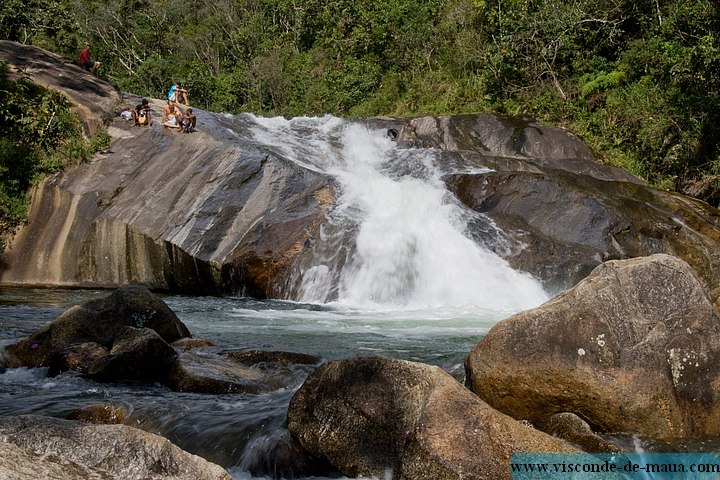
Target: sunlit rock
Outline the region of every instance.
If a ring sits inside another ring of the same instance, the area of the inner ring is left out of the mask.
[[[466,358],[467,381],[478,396],[499,410],[516,418],[542,425],[557,413],[570,412],[585,420],[599,433],[629,433],[668,442],[716,436],[720,428],[720,369],[720,321],[714,307],[692,269],[680,259],[661,254],[648,257],[608,262],[595,269],[585,280],[536,309],[519,313],[495,325]]]
[[[219,394],[226,393],[257,393],[269,391],[279,387],[279,385],[269,385],[260,371],[246,366],[220,355],[197,351],[181,353],[169,374],[166,384],[176,391]]]
[[[124,425],[92,425],[75,421],[29,415],[0,417],[0,478],[51,478],[57,480],[84,480],[88,479],[125,480],[134,478],[152,480],[231,480],[231,476],[221,467],[182,450],[165,438]]]
[[[312,454],[325,458],[345,474],[351,476],[372,476],[402,480],[480,478],[509,478],[509,456],[516,452],[578,452],[568,443],[545,434],[496,411],[438,367],[381,357],[364,357],[331,362],[321,366],[307,380],[292,399],[288,413],[288,427],[292,435]]]
[[[296,377],[295,366],[315,365],[318,360],[314,356],[292,352],[250,350],[238,351],[219,351],[204,349],[195,349],[181,353],[165,384],[174,390],[179,391],[220,394],[225,393],[259,393],[271,391],[290,386]]]

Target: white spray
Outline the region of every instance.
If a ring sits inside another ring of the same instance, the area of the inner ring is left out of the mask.
[[[257,140],[276,149],[287,158],[304,167],[334,176],[342,190],[328,222],[336,227],[322,239],[331,246],[317,255],[312,266],[302,272],[299,301],[324,302],[335,291],[338,302],[354,306],[389,308],[429,308],[470,306],[474,305],[493,310],[512,311],[536,306],[549,298],[539,283],[529,275],[515,271],[501,257],[466,236],[467,223],[472,214],[456,200],[441,181],[437,151],[430,149],[401,149],[381,130],[373,131],[362,125],[327,116],[323,118],[269,119],[253,118],[257,125],[253,132]],[[339,237],[347,238],[348,224],[355,232],[355,244],[339,268],[337,260]]]

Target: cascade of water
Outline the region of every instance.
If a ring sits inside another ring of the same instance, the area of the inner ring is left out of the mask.
[[[333,176],[341,187],[341,192],[324,228],[311,265],[302,269],[298,300],[308,302],[324,302],[331,300],[350,305],[386,308],[432,308],[451,306],[475,305],[494,310],[518,310],[536,306],[548,298],[538,282],[529,275],[513,270],[505,260],[466,235],[469,220],[477,221],[478,215],[461,205],[442,183],[439,152],[432,149],[401,149],[381,130],[374,131],[363,125],[328,116],[323,118],[252,118],[254,138],[301,166]],[[491,228],[493,223],[483,219]]]

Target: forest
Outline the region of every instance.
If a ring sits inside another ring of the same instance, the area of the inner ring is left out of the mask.
[[[654,186],[691,195],[717,207],[720,203],[720,8],[715,0],[396,0],[388,3],[377,0],[120,0],[112,3],[93,0],[5,0],[0,7],[0,38],[38,45],[74,60],[85,43],[91,43],[95,59],[103,62],[98,74],[126,92],[161,98],[175,80],[185,84],[193,104],[206,110],[288,117],[331,114],[344,117],[439,115],[483,112],[532,117],[574,132],[593,148],[601,162],[623,167]],[[15,128],[7,115],[0,119],[6,132]],[[0,85],[0,101],[6,100],[12,89]]]

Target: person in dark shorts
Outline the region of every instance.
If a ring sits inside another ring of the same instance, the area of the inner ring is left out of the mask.
[[[91,58],[91,46],[87,43],[85,47],[80,53],[79,58],[79,64],[84,68],[96,75],[98,69],[101,64],[99,61],[96,61]]]

